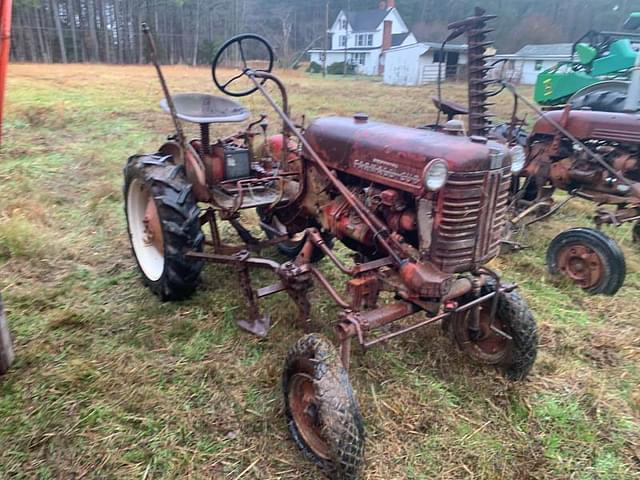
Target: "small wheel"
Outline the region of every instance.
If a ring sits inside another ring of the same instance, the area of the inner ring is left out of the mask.
[[[276,214],[268,215],[262,209],[258,209],[258,213],[262,222],[272,228],[270,229],[262,227],[267,238],[271,239],[275,237],[273,230],[277,231],[289,236],[289,240],[278,243],[276,247],[279,253],[289,259],[295,259],[303,248],[306,241],[306,236],[305,231],[289,235],[287,232],[287,227],[280,220]],[[324,258],[324,254],[320,248],[315,247],[310,259],[311,263],[316,263]],[[326,232],[322,232],[322,236],[326,244],[329,248],[333,248],[333,237]]]
[[[187,257],[189,251],[202,251],[204,240],[199,221],[200,210],[197,206],[196,201],[182,165],[175,165],[171,162],[172,157],[159,154],[134,156],[130,158],[124,170],[125,181],[124,186],[125,210],[130,241],[135,258],[146,285],[163,300],[179,300],[190,296],[197,288],[204,261]]]
[[[13,346],[11,337],[5,317],[2,298],[0,295],[0,376],[6,373],[13,362],[14,356]]]
[[[561,233],[552,240],[547,251],[547,263],[550,274],[555,275],[563,275],[589,293],[594,294],[614,295],[621,287],[624,281],[626,273],[626,265],[624,255],[617,243],[600,231],[588,228],[574,228]]]
[[[224,93],[231,96],[238,97],[246,96],[255,92],[259,88],[254,84],[250,84],[251,86],[247,88],[239,90],[230,90],[231,85],[238,82],[242,77],[246,76],[249,70],[253,70],[259,72],[271,72],[274,64],[274,54],[273,49],[266,39],[257,34],[241,34],[231,38],[224,43],[217,52],[212,63],[212,78],[215,85]],[[228,57],[236,57],[235,60],[241,62],[240,67],[235,75],[223,80],[222,75],[220,70],[221,64]],[[247,55],[251,55],[253,59],[259,50],[266,54],[266,68],[251,68],[248,62]],[[243,46],[243,42],[247,43],[254,42],[248,49]],[[238,51],[234,53],[231,49],[237,45]],[[267,79],[262,79],[259,83],[264,84]]]
[[[476,328],[473,308],[464,312],[454,315],[451,319],[448,327],[460,348],[471,358],[481,364],[497,366],[508,380],[522,380],[528,375],[536,359],[538,343],[537,327],[532,314],[526,302],[516,291],[500,294],[497,305],[495,318],[492,326],[491,317],[491,311],[493,307],[493,299],[489,300],[478,307],[478,323]],[[491,282],[482,288],[481,294],[485,295],[495,290],[495,283]]]
[[[640,221],[637,221],[634,225],[632,231],[632,239],[634,243],[639,243],[640,245]]]
[[[283,380],[283,389],[286,418],[290,432],[294,441],[304,454],[320,467],[328,477],[333,479],[350,480],[359,478],[364,456],[364,430],[363,421],[347,373],[342,364],[337,351],[329,341],[317,334],[303,336],[290,350],[284,365]]]

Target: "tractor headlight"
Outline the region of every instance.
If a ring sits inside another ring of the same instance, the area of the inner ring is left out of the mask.
[[[442,188],[446,183],[448,175],[448,166],[446,161],[442,159],[433,159],[426,167],[424,173],[423,180],[425,188],[430,191],[436,191]]]
[[[511,168],[511,172],[515,174],[520,173],[523,169],[525,165],[526,159],[526,153],[523,147],[518,144],[510,149],[512,160]]]

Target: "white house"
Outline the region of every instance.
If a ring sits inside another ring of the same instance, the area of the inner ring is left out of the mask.
[[[515,83],[519,83],[529,85],[535,84],[538,76],[542,71],[552,67],[561,61],[570,61],[572,58],[572,51],[573,45],[569,43],[564,43],[560,44],[549,44],[527,45],[514,54],[506,54],[496,55],[496,60],[502,59],[506,62],[497,66],[492,75],[500,75],[504,78]]]
[[[409,30],[395,7],[395,0],[388,0],[387,2],[381,1],[378,9],[362,11],[340,11],[332,26],[328,31],[330,38],[330,48],[326,53],[327,66],[345,61],[355,65],[358,73],[366,75],[381,75],[384,71],[383,52],[392,48],[416,43],[415,37]],[[313,49],[309,51],[311,61],[323,65],[324,49]]]
[[[395,85],[403,85],[416,86],[436,82],[440,71],[441,79],[461,79],[465,72],[464,68],[467,63],[467,45],[459,45],[455,44],[447,45],[443,51],[440,44],[428,42],[413,42],[392,47],[384,52],[382,60],[384,64],[384,83]]]

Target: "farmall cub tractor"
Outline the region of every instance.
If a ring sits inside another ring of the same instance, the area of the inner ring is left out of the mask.
[[[441,321],[463,351],[476,361],[499,368],[508,379],[522,380],[533,366],[537,348],[536,324],[523,298],[485,264],[498,254],[505,219],[512,160],[507,149],[478,137],[474,139],[374,122],[362,113],[351,118],[320,118],[304,130],[291,120],[285,87],[273,73],[273,48],[259,36],[248,34],[232,38],[220,48],[212,64],[213,82],[231,98],[261,92],[282,121],[282,134],[268,136],[264,115],[236,135],[212,140],[210,125],[248,120],[250,112],[230,98],[188,93],[170,96],[156,60],[152,37],[147,34],[166,97],[161,104],[173,117],[177,131],[156,153],[132,156],[124,169],[126,214],[131,245],[145,284],[163,300],[180,300],[195,292],[205,260],[233,267],[237,272],[247,309],[237,326],[263,338],[268,335],[269,315],[259,312],[258,299],[285,291],[298,306],[298,318],[288,326],[294,334],[310,328],[310,288],[318,285],[339,308],[333,327],[337,348],[319,333],[308,333],[292,345],[283,369],[284,412],[293,441],[331,478],[350,479],[359,477],[364,457],[364,424],[347,375],[352,341],[365,349]],[[346,299],[313,264],[323,257],[346,276]],[[276,280],[270,285],[253,289],[249,272],[253,267],[272,271]],[[357,253],[358,260],[348,266],[331,250],[335,238]],[[265,234],[256,237],[243,222],[242,211],[256,210]],[[225,242],[218,225],[226,221],[243,241],[237,246]],[[201,137],[186,142],[180,122],[199,124]],[[258,255],[272,245],[291,258],[283,263]],[[392,292],[394,300],[381,304],[380,292]],[[280,105],[268,91],[269,84],[281,93]],[[232,74],[228,67],[240,65]]]

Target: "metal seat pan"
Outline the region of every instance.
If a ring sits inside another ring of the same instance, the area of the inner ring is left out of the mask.
[[[225,98],[206,94],[192,93],[185,93],[183,94],[177,94],[172,96],[178,118],[185,121],[200,124],[241,122],[245,120],[249,117],[250,113],[244,106],[232,100]],[[168,113],[170,113],[166,98],[160,101],[161,108]]]

